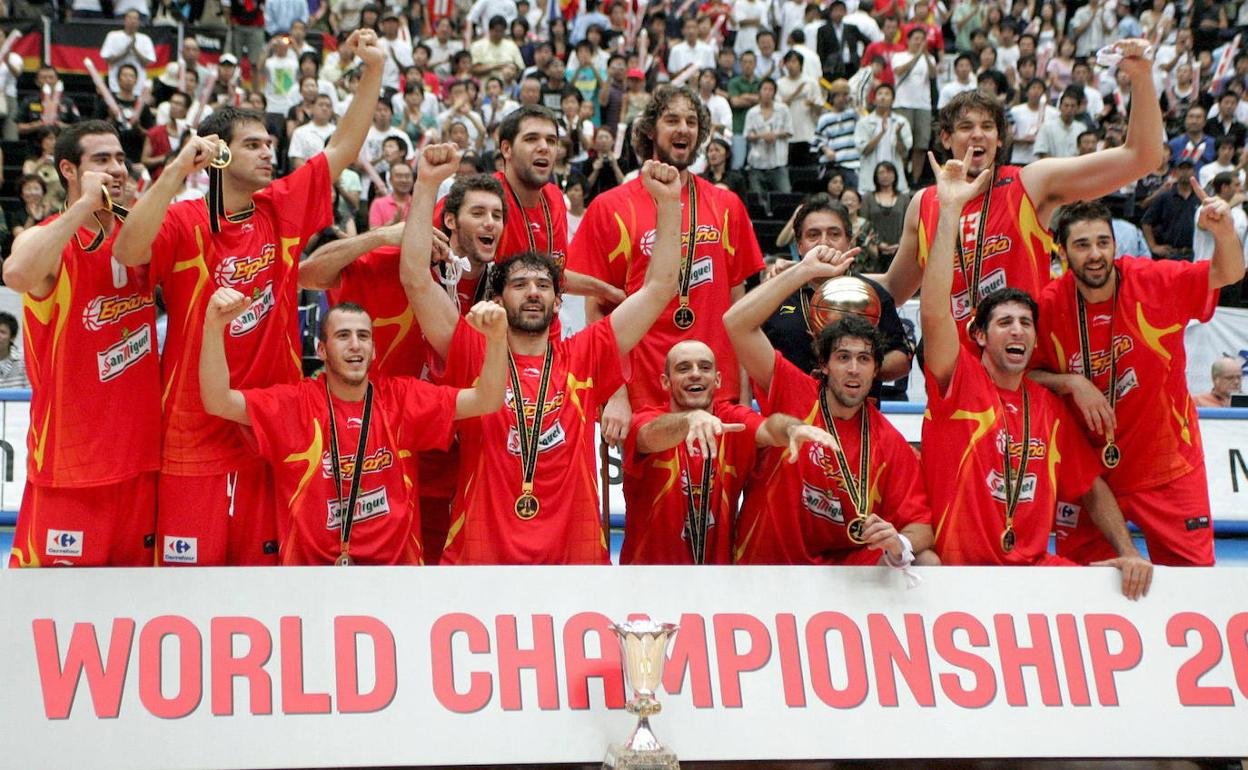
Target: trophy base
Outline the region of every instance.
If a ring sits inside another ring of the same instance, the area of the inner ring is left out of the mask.
[[[602,766],[602,770],[679,770],[680,765],[674,752],[667,749],[648,750],[644,751],[631,749],[621,744],[610,745]]]

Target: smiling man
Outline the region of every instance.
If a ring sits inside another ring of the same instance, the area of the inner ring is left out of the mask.
[[[215,112],[200,125],[201,136],[187,142],[159,180],[139,200],[114,246],[115,257],[124,265],[150,264],[153,280],[162,285],[170,326],[163,356],[164,416],[163,456],[158,496],[157,544],[162,565],[276,564],[277,552],[271,474],[268,465],[254,453],[236,424],[204,412],[196,376],[205,307],[216,287],[231,287],[252,299],[250,308],[231,323],[226,348],[233,387],[248,388],[296,382],[302,377],[297,302],[298,260],[309,237],[332,224],[333,179],[358,158],[379,93],[383,53],[372,30],[363,30],[348,39],[365,65],[358,93],[324,150],[288,176],[273,181],[274,142],[260,113],[228,107]],[[218,139],[226,143],[232,160],[226,168],[211,170],[209,198],[171,203],[189,175],[207,167],[218,154]]]
[[[667,353],[678,340],[699,339],[713,350],[721,368],[725,395],[743,396],[738,365],[722,321],[724,313],[744,292],[744,281],[763,268],[762,258],[746,208],[737,196],[688,171],[712,129],[708,110],[689,87],[662,86],[658,88],[642,115],[633,123],[632,144],[638,158],[658,161],[680,170],[682,222],[681,282],[677,296],[642,341],[633,357],[634,376],[629,388],[614,395],[603,414],[603,436],[617,445],[627,433],[633,409],[668,402],[660,381]],[[596,196],[586,212],[571,248],[569,266],[630,294],[644,282],[655,239],[656,206],[638,178]],[[591,322],[604,316],[611,307],[592,298],[586,302],[586,316]]]
[[[446,446],[454,434],[454,421],[495,411],[502,405],[506,355],[506,319],[495,303],[480,302],[467,316],[467,323],[487,337],[482,367],[474,387],[461,389],[433,385],[411,377],[370,376],[375,351],[372,320],[362,307],[348,303],[334,306],[322,317],[316,350],[324,365],[322,376],[293,383],[246,390],[231,389],[223,339],[227,327],[250,307],[250,298],[232,288],[218,287],[207,307],[199,366],[200,391],[207,413],[250,427],[260,454],[273,467],[281,565],[356,564],[411,565],[422,564],[417,484],[402,458],[411,451]]]
[[[1071,204],[1058,211],[1056,234],[1062,255],[1071,271],[1047,287],[1040,299],[1040,338],[1033,378],[1063,396],[1084,418],[1088,440],[1101,447],[1106,480],[1127,518],[1143,530],[1152,562],[1172,566],[1211,566],[1214,562],[1213,528],[1199,423],[1186,378],[1186,354],[1183,331],[1191,321],[1207,321],[1213,315],[1217,289],[1244,279],[1243,251],[1227,202],[1192,186],[1201,203],[1197,223],[1212,234],[1215,245],[1212,261],[1192,262],[1115,257],[1116,247],[1109,210],[1100,202]],[[1057,521],[1058,553],[1081,563],[1113,556],[1109,545],[1076,507]]]
[[[773,448],[761,459],[747,486],[734,548],[734,562],[747,564],[910,565],[920,553],[922,563],[932,564],[930,514],[914,450],[867,397],[884,360],[884,342],[877,329],[861,318],[848,316],[822,329],[814,340],[815,358],[824,371],[818,378],[800,370],[774,348],[761,327],[781,303],[806,284],[846,274],[858,249],[843,251],[822,244],[808,249],[801,261],[748,294],[727,313],[724,321],[739,359],[753,383],[763,414],[788,413],[836,437],[831,444],[815,442],[800,450]]]
[[[978,303],[970,330],[978,355],[964,346],[949,301],[954,275],[955,244],[963,204],[985,191],[992,173],[984,169],[968,183],[966,168],[974,162],[969,149],[961,160],[951,160],[936,170],[941,213],[930,260],[923,277],[923,300],[920,309],[924,343],[928,409],[924,417],[922,438],[924,479],[932,506],[936,551],[944,564],[1042,566],[1075,563],[1047,551],[1059,501],[1080,500],[1089,520],[1105,535],[1117,557],[1097,563],[1121,569],[1123,593],[1134,600],[1147,592],[1153,567],[1136,551],[1112,492],[1100,476],[1101,464],[1061,401],[1046,389],[1025,377],[1036,343],[1036,303],[1028,294],[1012,287],[994,291]]]
[[[757,447],[787,447],[793,457],[804,442],[815,441],[829,451],[836,443],[825,431],[786,414],[776,413],[765,418],[749,407],[724,398],[720,392],[721,378],[713,351],[700,341],[690,340],[677,343],[668,354],[660,384],[671,394],[668,406],[643,409],[636,414],[624,451],[625,494],[628,512],[620,561],[625,564],[729,564],[732,560],[732,547],[739,496],[753,465]]]
[[[1051,237],[1048,228],[1054,210],[1064,203],[1101,197],[1148,174],[1161,163],[1163,150],[1156,138],[1163,134],[1162,118],[1146,53],[1147,41],[1133,39],[1116,42],[1113,49],[1123,57],[1117,66],[1129,76],[1131,109],[1126,144],[1079,157],[1042,159],[1021,167],[1004,165],[1008,130],[1006,113],[999,103],[974,91],[956,95],[939,113],[939,139],[952,158],[961,159],[969,153],[968,181],[987,169],[991,177],[986,194],[966,202],[959,223],[950,303],[959,333],[964,331],[979,300],[1006,286],[1020,289],[1035,297],[1050,280]],[[916,194],[908,208],[898,252],[882,282],[899,305],[911,298],[919,287],[932,245],[941,208],[934,185]]]

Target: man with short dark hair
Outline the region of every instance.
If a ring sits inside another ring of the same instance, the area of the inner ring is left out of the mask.
[[[114,126],[92,119],[69,127],[58,137],[54,157],[67,191],[66,210],[20,233],[4,266],[4,283],[24,296],[27,371],[32,389],[27,476],[10,566],[146,566],[152,564],[151,538],[154,530],[160,445],[159,368],[152,287],[144,271],[118,266],[112,250],[124,210],[110,204],[122,198],[126,176],[125,156]]]
[[[44,66],[39,69],[36,75],[37,93],[23,98],[16,118],[18,133],[27,140],[45,125],[54,125],[63,128],[80,119],[80,113],[72,97],[64,95],[64,85],[54,67]]]
[[[1204,107],[1198,104],[1192,104],[1187,110],[1184,116],[1184,132],[1168,141],[1171,155],[1171,165],[1176,168],[1180,162],[1186,160],[1190,161],[1194,169],[1193,173],[1198,175],[1203,165],[1215,159],[1215,140],[1205,132],[1206,114]]]
[[[1049,157],[1060,158],[1071,158],[1079,155],[1077,136],[1089,130],[1087,125],[1075,119],[1079,103],[1079,93],[1072,87],[1068,87],[1061,95],[1058,106],[1058,120],[1046,120],[1040,127],[1034,145],[1034,152],[1037,159]]]
[[[1155,258],[1164,259],[1191,260],[1195,227],[1194,222],[1201,198],[1194,190],[1198,187],[1194,180],[1194,160],[1190,157],[1183,157],[1177,161],[1173,171],[1174,184],[1160,193],[1152,202],[1144,213],[1141,225],[1150,250]]]
[[[818,31],[816,38],[816,49],[823,67],[824,76],[830,80],[837,78],[850,78],[858,69],[867,41],[857,27],[844,21],[847,11],[846,3],[842,0],[833,0],[827,10],[827,21]]]
[[[285,178],[273,181],[274,143],[259,112],[226,107],[209,116],[154,185],[139,200],[113,249],[122,265],[150,265],[154,281],[161,283],[170,321],[163,359],[165,421],[157,545],[161,564],[275,564],[277,555],[271,469],[249,446],[235,424],[204,412],[195,375],[202,338],[202,314],[214,287],[228,286],[250,297],[251,307],[231,323],[226,345],[233,387],[247,388],[297,382],[302,375],[296,299],[299,255],[308,238],[332,224],[333,180],[358,157],[380,90],[382,51],[372,30],[363,30],[347,39],[365,64],[359,91],[324,150]],[[210,171],[209,197],[169,204],[190,175],[221,161],[228,152],[229,164]]]
[[[966,203],[984,192],[993,174],[984,168],[967,181],[967,169],[976,167],[972,149],[935,170],[940,212],[930,256],[923,275],[921,314],[928,407],[922,435],[923,471],[932,509],[937,554],[946,565],[1044,566],[1074,563],[1048,552],[1048,540],[1059,509],[1064,516],[1075,500],[1112,546],[1116,557],[1093,564],[1118,567],[1122,573],[1122,593],[1135,600],[1147,592],[1153,568],[1136,550],[1111,491],[1101,478],[1098,460],[1061,400],[1025,376],[1037,341],[1035,300],[1017,288],[995,290],[978,303],[969,327],[975,353],[964,344],[950,303],[961,214]]]
[[[509,22],[500,14],[489,19],[487,36],[477,39],[468,49],[472,59],[472,75],[483,78],[493,75],[500,76],[505,82],[513,82],[525,66],[523,58],[517,45],[506,33]]]

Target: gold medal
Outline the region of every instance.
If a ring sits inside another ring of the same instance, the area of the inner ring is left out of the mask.
[[[673,314],[673,320],[676,326],[682,330],[687,330],[694,324],[696,316],[693,310],[686,305],[681,305]]]
[[[687,330],[692,327],[696,319],[695,313],[689,306],[690,291],[696,246],[698,201],[694,175],[689,173],[687,185],[688,207],[688,224],[684,249],[678,278],[679,296],[679,307],[673,312],[673,321],[678,329]]]
[[[1103,448],[1101,454],[1101,458],[1104,465],[1107,469],[1112,469],[1118,466],[1121,460],[1121,452],[1112,439]]]
[[[866,540],[864,535],[867,518],[864,516],[858,516],[850,521],[847,527],[847,533],[850,540],[859,545],[864,544]]]
[[[534,518],[538,513],[540,506],[539,500],[532,494],[526,492],[519,496],[515,502],[514,509],[517,516],[522,520],[528,521]]]
[[[335,562],[335,566],[352,566],[354,563],[350,556],[346,552],[342,552],[337,558]]]
[[[1016,541],[1015,533],[1012,527],[1008,527],[1003,533],[1000,540],[1003,552],[1010,553],[1015,549]]]
[[[217,154],[209,161],[210,166],[217,169],[224,169],[230,165],[232,158],[232,154],[227,143],[223,140],[218,140]]]
[[[1114,276],[1114,288],[1109,318],[1109,350],[1110,368],[1108,386],[1106,397],[1111,411],[1115,411],[1118,392],[1118,350],[1115,343],[1114,324],[1119,284],[1119,277],[1115,267]],[[1075,290],[1078,319],[1082,374],[1089,382],[1093,382],[1092,355],[1086,305],[1077,285]],[[1106,442],[1101,452],[1101,459],[1105,468],[1114,469],[1121,463],[1122,452],[1116,444],[1112,430],[1106,432]]]

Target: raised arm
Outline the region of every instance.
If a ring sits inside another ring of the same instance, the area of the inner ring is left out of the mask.
[[[859,250],[855,248],[843,253],[824,246],[817,246],[808,251],[801,262],[784,270],[735,302],[724,317],[724,324],[739,361],[748,375],[764,392],[770,389],[775,362],[774,348],[762,330],[763,325],[786,298],[810,281],[835,277],[846,274]]]
[[[1024,186],[1038,207],[1039,222],[1047,223],[1052,212],[1057,206],[1077,200],[1089,200],[1101,197],[1143,177],[1159,166],[1163,159],[1163,151],[1157,140],[1164,135],[1162,116],[1153,80],[1150,61],[1143,57],[1149,43],[1140,39],[1129,39],[1116,42],[1113,47],[1124,57],[1117,66],[1130,77],[1131,108],[1126,139],[1124,146],[1101,150],[1087,155],[1069,158],[1048,158],[1026,165],[1020,173]]]
[[[929,151],[929,161],[936,173],[940,212],[934,240],[922,277],[923,302],[919,303],[925,364],[929,375],[935,378],[942,393],[947,389],[955,369],[961,343],[951,306],[956,236],[960,229],[959,218],[964,205],[985,189],[991,172],[985,169],[972,183],[966,182],[966,169],[970,165],[971,151],[969,146],[964,160],[951,159],[939,167]]]
[[[508,345],[507,340],[508,323],[505,309],[497,303],[490,301],[477,302],[464,319],[486,337],[485,355],[482,368],[474,386],[460,391],[456,399],[456,419],[460,419],[493,413],[503,407],[507,368]]]
[[[324,151],[332,179],[337,179],[341,172],[358,158],[369,129],[381,89],[381,82],[385,52],[373,31],[369,29],[353,31],[346,44],[353,46],[364,65],[360,82],[351,103],[329,140]]]
[[[359,257],[377,248],[400,245],[404,229],[402,222],[371,230],[355,236],[336,240],[319,247],[299,265],[299,286],[304,289],[321,290],[336,288],[340,285],[342,271]]]
[[[173,162],[167,166],[159,178],[138,200],[113,244],[113,256],[119,263],[129,266],[146,265],[151,259],[151,249],[173,198],[184,188],[186,177],[204,169],[217,154],[218,142],[216,134],[203,137],[192,137],[187,139]]]
[[[439,356],[445,360],[460,315],[451,299],[434,280],[432,273],[433,227],[432,222],[438,186],[457,171],[459,160],[457,148],[450,144],[428,145],[421,153],[407,221],[403,229],[400,263],[400,279],[424,336]]]
[[[681,185],[679,172],[673,167],[654,160],[646,160],[641,172],[644,186],[656,203],[657,215],[655,243],[642,286],[610,314],[609,318],[621,353],[626,354],[641,340],[676,294],[681,255],[680,236],[681,205],[680,200]]]
[[[1136,600],[1147,594],[1152,581],[1153,565],[1142,557],[1131,538],[1122,513],[1112,492],[1104,480],[1098,477],[1081,501],[1092,520],[1114,549],[1118,556],[1113,559],[1092,563],[1088,566],[1114,566],[1122,572],[1122,591],[1129,599]]]
[[[5,285],[14,291],[44,297],[52,291],[60,268],[62,251],[79,228],[90,222],[93,213],[103,208],[103,186],[112,183],[112,178],[104,173],[89,171],[84,173],[81,181],[82,195],[57,219],[47,224],[34,226],[23,231],[14,242],[11,255],[3,263],[3,277]]]
[[[199,363],[200,394],[205,410],[209,414],[246,425],[251,424],[246,409],[246,401],[241,391],[231,388],[229,370],[223,340],[226,327],[249,307],[250,301],[247,296],[229,287],[218,287],[210,299],[204,321],[204,330]]]
[[[1234,228],[1230,205],[1220,197],[1209,197],[1199,185],[1192,185],[1192,190],[1201,202],[1197,223],[1198,227],[1207,231],[1213,236],[1215,245],[1209,275],[1209,286],[1211,291],[1243,280],[1245,273],[1243,245]]]

